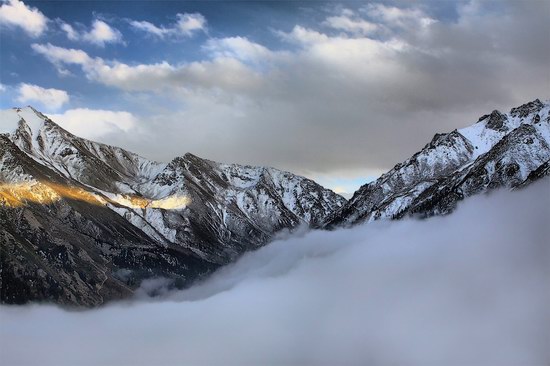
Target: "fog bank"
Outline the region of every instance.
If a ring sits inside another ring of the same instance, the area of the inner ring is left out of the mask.
[[[452,215],[421,221],[382,222],[334,232],[313,232],[280,240],[242,258],[237,263],[223,269],[203,283],[188,290],[169,293],[162,301],[139,300],[84,312],[68,312],[52,306],[0,307],[0,362],[5,365],[345,365],[548,365],[550,361],[550,179],[515,192],[502,191],[465,200]]]

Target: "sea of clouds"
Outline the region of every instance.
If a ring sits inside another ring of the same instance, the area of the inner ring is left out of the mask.
[[[550,179],[518,191],[500,191],[466,200],[452,215],[422,220],[409,219],[397,222],[382,222],[329,232],[317,231],[280,239],[221,270],[205,281],[187,290],[166,292],[160,299],[145,298],[143,290],[135,300],[88,311],[67,311],[54,306],[0,307],[0,362],[4,365],[276,365],[496,365],[550,365]],[[164,282],[146,284],[153,287]]]

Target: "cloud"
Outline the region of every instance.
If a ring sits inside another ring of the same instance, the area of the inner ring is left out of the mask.
[[[44,88],[33,84],[21,83],[18,89],[18,95],[15,101],[22,103],[39,103],[48,110],[57,110],[65,104],[69,102],[70,97],[66,91],[52,88]]]
[[[83,39],[95,44],[102,46],[106,43],[122,43],[122,37],[121,33],[117,30],[109,26],[108,24],[101,20],[95,19],[92,25],[92,29],[88,32],[83,35]]]
[[[95,19],[92,23],[90,31],[78,31],[71,25],[60,20],[60,27],[65,33],[68,39],[75,41],[80,40],[102,47],[109,43],[124,43],[122,35],[120,31],[112,27],[103,20]]]
[[[421,221],[381,222],[333,232],[316,231],[277,241],[244,256],[235,264],[225,267],[202,283],[181,292],[171,292],[158,302],[135,301],[82,312],[67,311],[50,306],[0,307],[0,346],[3,361],[8,364],[43,365],[150,365],[154,364],[249,365],[544,365],[550,362],[548,315],[550,296],[548,292],[550,197],[547,193],[550,182],[546,180],[521,191],[497,193],[466,200],[452,215]],[[162,292],[163,281],[148,282],[141,292]]]
[[[194,13],[190,14],[186,13],[184,14],[177,14],[178,20],[176,24],[177,29],[183,34],[190,36],[195,32],[200,30],[204,30],[206,26],[206,19],[200,13]]]
[[[309,29],[299,25],[293,27],[291,32],[287,33],[280,31],[276,32],[282,39],[288,42],[295,43],[302,45],[315,44],[327,42],[330,38],[329,36],[320,32]]]
[[[0,92],[2,92],[6,91],[6,87],[5,85],[0,83]]]
[[[438,132],[447,132],[476,122],[479,117],[495,109],[507,110],[536,98],[548,99],[550,49],[546,37],[550,30],[545,14],[550,10],[548,2],[517,2],[511,1],[492,6],[487,2],[445,3],[456,16],[450,20],[438,18],[419,3],[406,6],[369,5],[357,10],[337,10],[318,23],[302,22],[274,31],[281,41],[276,46],[244,36],[210,38],[202,44],[204,58],[191,62],[174,63],[161,59],[151,63],[130,63],[94,57],[80,50],[68,49],[46,44],[36,44],[32,47],[60,70],[77,66],[89,80],[124,92],[125,102],[134,104],[145,117],[139,120],[145,135],[128,137],[126,147],[158,160],[168,160],[187,151],[215,160],[273,166],[311,176],[342,170],[356,170],[355,175],[371,175],[366,171],[384,171],[412,155]],[[370,33],[357,27],[368,23],[376,24],[377,30]],[[153,137],[164,142],[162,147],[143,143]]]
[[[60,22],[60,26],[61,28],[65,33],[68,39],[72,40],[74,41],[79,39],[80,38],[80,34],[69,24],[64,22]]]
[[[400,8],[393,6],[389,6],[378,3],[369,4],[362,9],[366,14],[373,19],[377,19],[387,26],[409,29],[415,29],[427,27],[436,22],[436,20],[428,16],[421,9],[415,8]]]
[[[0,24],[3,26],[20,28],[32,37],[38,37],[44,33],[47,29],[48,18],[36,8],[25,5],[22,1],[16,0],[9,0],[0,4]]]
[[[168,36],[172,36],[176,37],[180,36],[189,37],[200,31],[206,31],[207,23],[206,18],[199,13],[178,13],[176,15],[177,21],[169,27],[161,26],[157,26],[147,21],[130,20],[129,22],[131,26],[138,30],[159,38],[164,38]]]
[[[62,127],[74,134],[78,136],[90,139],[96,139],[105,135],[112,134],[119,134],[128,132],[135,128],[137,124],[137,118],[129,112],[123,111],[115,111],[96,109],[78,108],[67,110],[61,114],[52,114],[48,113],[48,116]]]
[[[82,66],[94,64],[94,59],[90,58],[87,53],[81,50],[63,48],[51,45],[50,43],[46,44],[37,44],[35,43],[30,46],[35,52],[42,55],[55,66],[59,74],[64,75],[70,74],[69,70],[65,69],[65,65],[80,65]]]
[[[33,44],[32,48],[36,52],[43,55],[46,59],[56,66],[61,73],[66,73],[65,65],[76,65],[81,67],[87,78],[105,85],[128,91],[155,91],[170,88],[223,88],[234,90],[250,88],[257,80],[255,72],[238,60],[233,58],[217,58],[213,60],[198,62],[184,63],[180,65],[172,65],[165,61],[153,64],[144,64],[130,65],[116,61],[111,61],[96,57],[92,58],[85,52],[81,50],[64,48],[53,45],[49,44]]]
[[[324,23],[327,26],[335,29],[353,33],[366,34],[370,34],[378,30],[379,26],[369,21],[355,17],[354,12],[350,10],[345,10],[339,15],[335,16],[331,16],[326,19]]]
[[[245,37],[227,37],[225,38],[213,38],[207,41],[203,47],[213,58],[228,58],[238,60],[246,63],[249,62],[264,62],[273,57],[274,57],[274,53],[266,47],[260,44],[252,42]]]
[[[161,27],[158,27],[151,23],[147,21],[141,21],[131,20],[130,23],[131,26],[137,29],[161,38],[172,32],[172,29],[165,28]]]

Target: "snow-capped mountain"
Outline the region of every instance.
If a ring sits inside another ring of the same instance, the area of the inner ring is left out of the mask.
[[[219,266],[229,262],[244,252],[266,244],[278,231],[294,229],[299,226],[318,226],[326,216],[344,204],[345,199],[306,178],[272,168],[217,163],[189,154],[176,158],[167,164],[154,162],[122,149],[86,140],[71,134],[31,107],[1,111],[0,118],[0,234],[2,270],[1,299],[6,302],[22,302],[30,300],[51,300],[62,303],[94,305],[115,297],[123,297],[136,288],[143,279],[156,276],[171,277],[183,285]]]
[[[517,188],[548,174],[550,161],[550,101],[542,102],[538,99],[511,110],[505,114],[496,110],[489,114],[482,116],[474,125],[444,134],[437,134],[424,148],[407,160],[399,164],[376,180],[361,187],[343,207],[328,216],[323,226],[329,228],[371,221],[383,218],[395,219],[411,214],[425,216],[449,213],[454,209],[458,201],[468,196],[500,187]]]
[[[158,277],[171,279],[174,286],[186,286],[243,253],[266,244],[279,232],[303,226],[317,228],[333,228],[381,219],[396,219],[409,215],[429,216],[450,213],[462,198],[500,187],[520,188],[550,173],[550,101],[542,102],[538,99],[504,113],[495,110],[471,126],[436,136],[423,149],[373,182],[362,186],[349,201],[303,177],[271,168],[217,163],[188,153],[167,163],[154,162],[122,149],[79,138],[64,130],[44,115],[30,107],[0,111],[0,298],[2,302],[50,301],[62,304],[94,306],[113,299],[127,297],[147,279]]]

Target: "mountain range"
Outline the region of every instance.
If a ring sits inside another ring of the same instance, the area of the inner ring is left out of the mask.
[[[424,148],[374,181],[361,187],[349,201],[309,179],[273,168],[216,163],[188,153],[167,163],[154,162],[120,148],[90,141],[73,135],[32,107],[10,109],[0,112],[0,297],[2,303],[52,302],[63,305],[95,306],[131,296],[144,280],[162,277],[178,288],[186,287],[246,252],[267,244],[283,231],[293,231],[300,227],[329,229],[382,219],[398,219],[410,215],[424,217],[452,212],[458,202],[466,197],[501,187],[520,188],[550,172],[550,102],[537,99],[505,113],[494,110],[471,126],[435,136]]]

